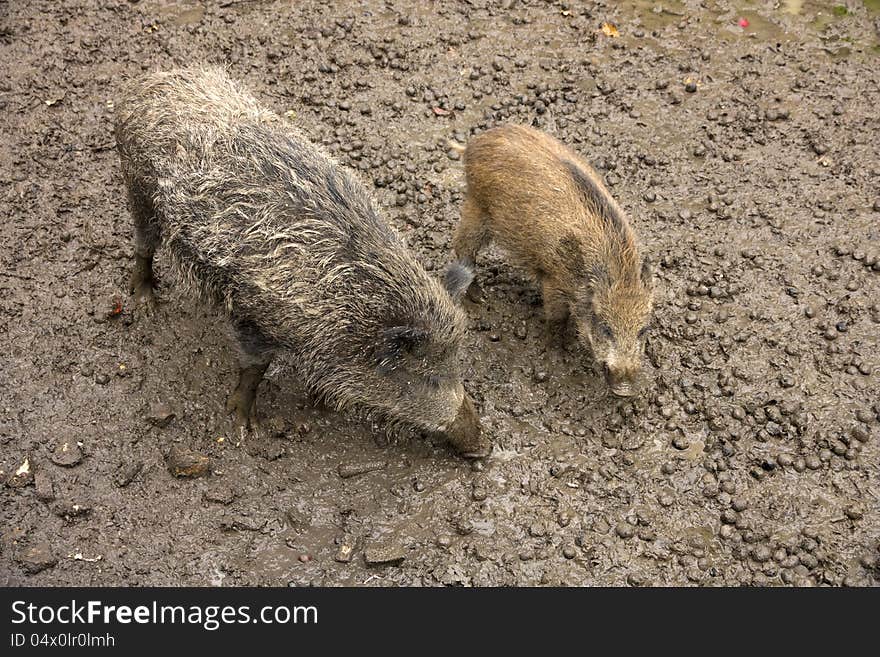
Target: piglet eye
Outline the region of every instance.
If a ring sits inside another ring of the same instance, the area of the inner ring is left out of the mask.
[[[644,326],[638,333],[638,337],[641,338],[646,337],[644,336],[648,333],[649,327],[649,326]]]
[[[611,329],[606,323],[603,322],[599,324],[599,331],[602,336],[606,338],[610,338],[614,335]]]

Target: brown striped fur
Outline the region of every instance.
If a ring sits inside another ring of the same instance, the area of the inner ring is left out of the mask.
[[[541,283],[547,320],[554,328],[562,328],[570,314],[574,319],[582,342],[590,345],[597,361],[602,364],[613,393],[624,396],[633,395],[644,348],[644,337],[652,307],[652,278],[649,266],[642,260],[636,237],[625,214],[608,191],[597,172],[583,158],[552,137],[531,127],[512,125],[491,129],[470,140],[464,152],[467,191],[463,204],[461,221],[453,241],[457,258],[472,268],[479,251],[493,240]]]

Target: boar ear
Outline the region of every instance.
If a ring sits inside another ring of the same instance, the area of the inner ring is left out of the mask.
[[[649,259],[645,257],[642,262],[640,277],[643,284],[646,288],[651,289],[653,288],[653,267]]]
[[[443,282],[444,286],[454,301],[459,301],[470,285],[474,278],[474,273],[472,269],[460,261],[456,261],[448,265],[445,270],[443,276]]]
[[[411,326],[394,326],[382,330],[379,344],[375,355],[380,366],[393,366],[393,362],[403,353],[419,353],[427,342],[429,334],[423,329]]]

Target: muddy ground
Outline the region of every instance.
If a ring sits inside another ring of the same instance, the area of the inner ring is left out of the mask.
[[[880,352],[880,9],[877,2],[662,2],[298,2],[0,1],[0,259],[0,585],[876,585],[880,579],[880,449],[878,435]],[[242,440],[231,428],[223,406],[236,377],[234,349],[217,314],[176,289],[159,257],[162,307],[154,319],[133,310],[125,288],[134,249],[111,129],[113,101],[123,77],[198,61],[222,62],[256,94],[370,182],[388,218],[432,270],[445,264],[462,194],[461,164],[445,144],[503,122],[533,123],[559,136],[597,164],[659,266],[656,320],[646,350],[650,368],[642,395],[632,402],[610,398],[587,353],[547,346],[536,286],[491,249],[478,266],[487,299],[466,309],[471,321],[466,379],[497,449],[483,464],[465,463],[440,442],[417,436],[389,439],[379,427],[314,406],[299,387],[294,363],[272,366],[258,403],[274,435]],[[211,476],[189,479],[172,477],[166,459],[173,446],[194,449],[211,458]],[[620,36],[598,29],[607,20]]]

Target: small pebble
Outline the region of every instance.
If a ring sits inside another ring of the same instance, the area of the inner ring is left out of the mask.
[[[193,478],[205,476],[210,473],[211,462],[207,456],[191,450],[174,445],[170,450],[166,461],[169,471],[176,477]]]
[[[38,543],[22,551],[16,558],[24,571],[29,574],[35,574],[52,567],[56,565],[58,561],[48,543]]]
[[[615,531],[618,536],[623,539],[627,539],[632,538],[635,534],[635,528],[629,523],[624,521],[620,523],[615,527]]]
[[[371,566],[396,565],[400,563],[405,559],[406,555],[404,551],[401,547],[393,545],[371,545],[364,550],[364,558],[367,565]]]
[[[686,437],[682,436],[677,436],[673,439],[672,443],[675,448],[679,450],[687,450],[690,446],[690,441]]]
[[[83,457],[83,454],[77,442],[71,440],[60,442],[56,447],[50,457],[51,461],[57,465],[65,467],[73,467],[80,463]]]

